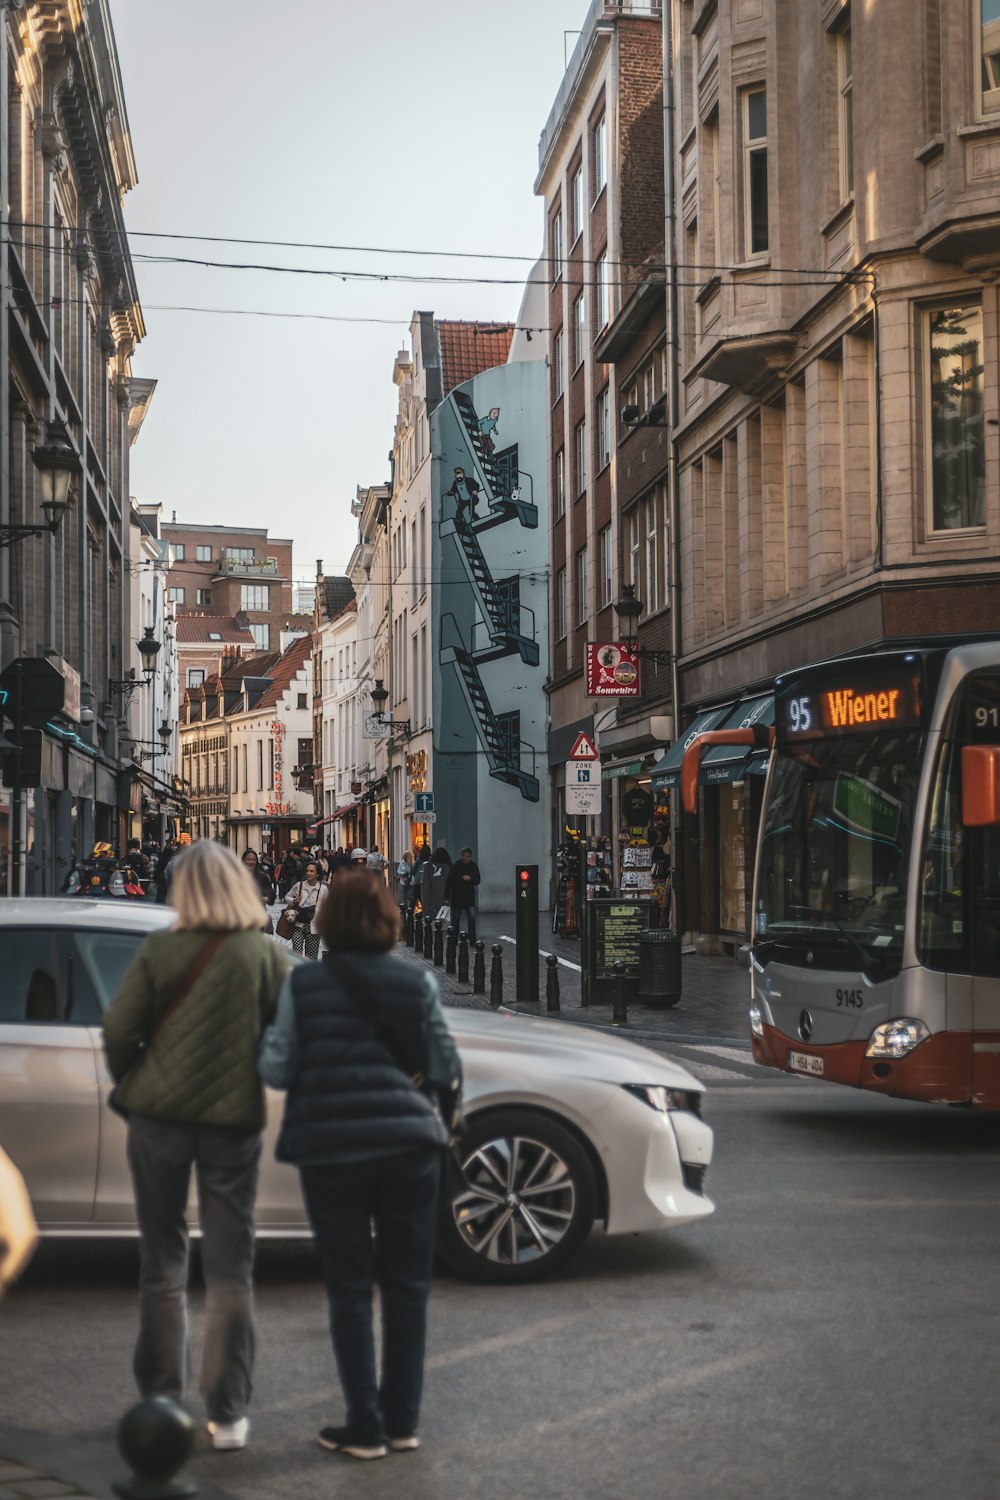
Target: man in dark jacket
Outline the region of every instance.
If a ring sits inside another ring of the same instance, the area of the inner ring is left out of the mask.
[[[481,874],[477,864],[473,861],[471,849],[467,847],[462,850],[461,860],[451,866],[445,886],[445,899],[451,906],[453,923],[457,935],[461,918],[464,913],[469,940],[474,943],[476,939],[476,889],[481,881]]]

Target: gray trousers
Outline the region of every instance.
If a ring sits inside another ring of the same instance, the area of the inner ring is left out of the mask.
[[[133,1180],[141,1241],[140,1328],[132,1366],[141,1395],[183,1398],[188,1375],[187,1296],[189,1238],[185,1215],[192,1165],[196,1171],[202,1239],[202,1262],[206,1291],[204,1336],[200,1387],[210,1422],[231,1423],[245,1414],[252,1387],[254,1344],[252,1285],[254,1245],[253,1215],[261,1150],[261,1133],[175,1124],[133,1114],[128,1121],[128,1158]]]

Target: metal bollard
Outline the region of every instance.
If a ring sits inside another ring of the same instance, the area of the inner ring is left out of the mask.
[[[612,1017],[612,1024],[619,1026],[628,1026],[627,1007],[624,992],[624,978],[625,964],[619,959],[613,966],[613,970],[615,977],[615,987]]]
[[[433,942],[433,963],[440,968],[444,963],[444,923],[442,919],[436,919],[434,923]]]
[[[467,984],[469,980],[469,941],[467,931],[459,932],[458,941],[457,976],[459,983]]]
[[[415,912],[413,924],[414,940],[413,946],[418,954],[423,953],[423,943],[424,913],[421,911],[416,913]]]
[[[404,939],[407,945],[412,948],[414,945],[414,911],[412,906],[407,903],[404,925]]]
[[[115,1492],[128,1500],[177,1500],[181,1497],[194,1495],[198,1487],[188,1476],[179,1472],[192,1453],[195,1440],[195,1425],[190,1415],[171,1398],[155,1396],[143,1400],[126,1412],[118,1425],[117,1442],[119,1451],[133,1471],[128,1479],[113,1482]]]
[[[405,940],[406,916],[407,909],[405,901],[399,903],[400,919],[400,941]]]
[[[495,1009],[503,1004],[503,987],[502,946],[499,942],[492,946],[492,958],[490,978],[490,1005]]]
[[[424,940],[423,955],[425,959],[431,960],[433,955],[433,940],[434,936],[433,925],[433,921],[428,913],[424,923]]]
[[[477,994],[485,994],[486,990],[485,973],[485,945],[482,939],[475,942],[475,953],[473,977],[473,992]]]
[[[556,1013],[560,1011],[560,990],[558,972],[558,959],[556,955],[551,954],[546,957],[546,1010],[550,1013]]]
[[[456,941],[455,928],[453,924],[449,924],[447,930],[445,957],[445,968],[447,974],[454,975],[456,971]]]

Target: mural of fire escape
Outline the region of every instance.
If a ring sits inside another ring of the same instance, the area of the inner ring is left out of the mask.
[[[440,524],[441,537],[454,537],[484,626],[471,642],[463,640],[455,616],[448,614],[442,617],[440,662],[452,666],[468,706],[492,777],[517,787],[525,800],[539,801],[540,783],[534,773],[534,749],[519,738],[516,714],[497,714],[491,704],[479,666],[516,654],[527,667],[539,667],[540,657],[533,611],[520,603],[518,578],[495,579],[478,540],[478,534],[515,520],[524,528],[538,528],[538,506],[522,498],[516,444],[497,453],[485,433],[470,396],[455,390],[450,395],[470,449],[465,471],[478,487],[477,504],[486,503],[486,514],[473,517],[473,506],[456,506],[456,515]],[[531,759],[531,773],[521,765],[525,758]]]

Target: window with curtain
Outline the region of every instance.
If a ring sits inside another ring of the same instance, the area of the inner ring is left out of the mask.
[[[984,524],[984,411],[983,319],[981,306],[936,309],[927,314],[928,384],[926,395],[930,489],[929,528],[932,532],[979,527]]]

